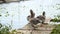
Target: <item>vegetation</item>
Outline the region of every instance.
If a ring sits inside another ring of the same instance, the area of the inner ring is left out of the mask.
[[[16,32],[16,30],[9,31],[12,29],[12,24],[7,26],[7,25],[3,25],[0,23],[0,34],[14,34],[14,32]],[[8,17],[9,16],[9,14],[6,8],[2,8],[0,7],[0,10],[2,10],[2,9],[6,10],[5,12],[2,11],[0,11],[0,17]],[[2,13],[4,13],[2,14]],[[11,21],[13,21],[11,20]],[[1,21],[1,20],[0,20]],[[12,23],[12,22],[11,22]]]
[[[58,25],[56,25],[56,26],[52,31],[50,34],[60,34],[60,24]]]
[[[8,26],[4,25],[3,26],[0,22],[0,34],[15,34],[13,33],[18,31],[14,30],[13,29],[10,33],[11,27],[11,25]]]
[[[10,32],[9,33],[10,28],[9,27],[5,25],[5,26],[0,23],[0,34],[9,34]]]
[[[50,20],[53,22],[60,22],[60,15],[56,15],[58,16],[55,16],[55,18]]]

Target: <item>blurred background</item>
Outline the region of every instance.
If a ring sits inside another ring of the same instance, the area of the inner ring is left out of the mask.
[[[27,16],[31,13],[29,12],[31,8],[33,11],[33,13],[34,11],[36,16],[34,17],[41,15],[44,10],[46,13],[46,17],[50,18],[54,18],[55,15],[60,15],[60,0],[0,0],[0,23],[2,23],[4,25],[9,25],[7,24],[12,25],[12,29],[18,29],[24,27],[27,23],[28,25],[28,22],[26,18],[27,18]]]

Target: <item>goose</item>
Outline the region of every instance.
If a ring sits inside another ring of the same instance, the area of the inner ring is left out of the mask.
[[[37,16],[36,18],[39,19],[39,20],[43,25],[45,21],[45,12],[43,11],[42,15]]]
[[[37,28],[33,25],[38,25],[36,24],[40,23],[39,19],[35,18],[35,13],[31,10],[30,9],[30,14],[31,15],[27,16],[27,20],[29,21],[29,25],[30,23],[32,27]]]
[[[30,19],[34,18],[35,16],[35,14],[31,9],[30,12],[31,15],[27,16],[27,20],[30,21]]]
[[[39,23],[40,23],[39,19],[35,18],[35,14],[31,9],[30,12],[31,15],[28,16],[27,19],[29,22],[35,25]]]

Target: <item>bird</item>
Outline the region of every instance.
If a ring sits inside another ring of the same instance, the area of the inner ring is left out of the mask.
[[[31,10],[30,9],[30,14],[31,15],[27,16],[27,20],[30,21],[30,19],[34,18],[35,17],[35,13]]]
[[[35,18],[35,14],[32,9],[31,11],[30,9],[30,15],[27,16],[27,20],[29,21],[29,25],[30,23],[34,30],[36,28],[35,24],[36,26],[39,22],[40,23],[39,19]]]
[[[43,11],[42,15],[37,16],[36,18],[38,18],[41,23],[44,24],[45,19],[46,15],[45,17],[45,11]]]

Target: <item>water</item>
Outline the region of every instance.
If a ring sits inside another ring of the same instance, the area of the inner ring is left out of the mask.
[[[28,25],[28,22],[26,18],[30,13],[29,12],[31,8],[35,13],[36,16],[35,17],[42,14],[43,10],[44,11],[46,12],[46,16],[49,17],[54,18],[54,15],[56,15],[60,13],[60,10],[56,10],[58,6],[55,4],[60,4],[60,0],[34,0],[36,1],[32,0],[34,1],[24,1],[18,2],[14,3],[16,2],[4,4],[0,4],[0,10],[1,12],[0,13],[4,16],[0,17],[0,22],[7,25],[8,24],[6,23],[11,24],[11,19],[13,23],[12,22],[13,26],[12,24],[13,29],[16,29],[24,27],[27,23]],[[5,17],[5,15],[8,10],[9,16],[7,17]],[[1,10],[1,8],[2,8],[2,9]]]

